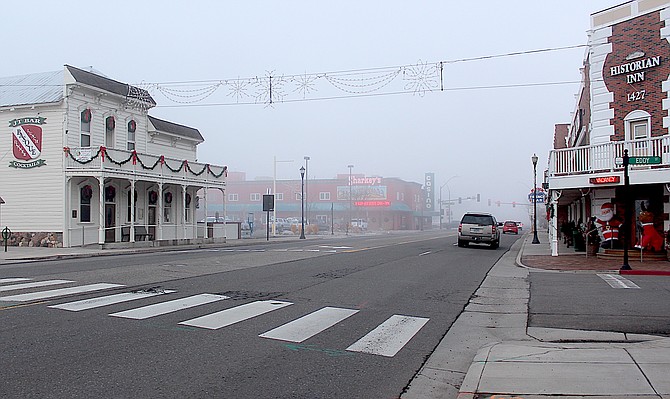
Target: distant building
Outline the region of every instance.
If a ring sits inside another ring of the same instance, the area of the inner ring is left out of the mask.
[[[550,154],[546,179],[550,192],[550,202],[547,210],[555,228],[569,221],[586,223],[590,218],[609,210],[611,203],[617,218],[622,218],[625,211],[624,170],[620,162],[625,150],[638,162],[629,166],[634,218],[638,218],[642,209],[646,209],[654,215],[653,226],[661,235],[670,228],[670,115],[670,0],[635,0],[592,14],[587,48],[582,69],[583,77],[572,120],[567,129],[557,127],[554,140],[554,149]],[[629,231],[632,238],[631,246],[639,243],[642,229],[633,220]]]
[[[333,229],[337,231],[344,231],[353,227],[350,220],[355,220],[359,225],[366,221],[368,230],[419,230],[422,225],[429,229],[431,217],[428,212],[422,211],[423,200],[421,183],[403,181],[398,178],[387,178],[357,174],[353,174],[350,182],[348,174],[341,174],[332,179],[310,179],[306,182],[305,201],[305,218],[307,223],[320,226],[320,231]],[[270,214],[271,224],[274,217],[283,219],[288,218],[300,220],[302,211],[301,206],[302,183],[300,179],[292,180],[246,180],[245,173],[231,172],[229,176],[224,207],[220,192],[214,192],[207,197],[208,205],[207,216],[211,218],[217,215],[221,218],[226,215],[227,219],[245,222],[252,220],[257,225],[265,225],[267,213],[263,211],[263,195],[274,193],[275,203],[275,212]],[[199,218],[205,218],[202,213]]]
[[[0,221],[12,231],[10,244],[32,246],[77,246],[139,240],[185,242],[206,237],[205,228],[198,229],[195,217],[198,190],[205,189],[225,190],[226,167],[197,163],[197,146],[205,141],[197,129],[150,116],[147,111],[156,105],[147,91],[97,74],[69,66],[59,71],[0,78],[0,125],[4,127],[0,134],[0,152],[7,163],[0,170],[0,195],[5,202],[0,209]]]

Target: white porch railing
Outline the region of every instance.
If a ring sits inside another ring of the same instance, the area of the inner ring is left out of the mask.
[[[107,172],[117,172],[139,174],[149,177],[177,180],[186,180],[194,182],[225,182],[226,167],[182,160],[156,155],[144,154],[131,151],[101,147],[97,148],[64,148],[66,159],[66,169],[70,171],[77,170],[99,170]]]
[[[623,156],[624,149],[628,150],[628,156],[657,156],[661,158],[661,166],[670,166],[670,136],[666,136],[628,141],[614,141],[602,144],[554,150],[550,151],[548,174],[554,176],[614,171],[623,167],[616,164],[615,159]]]

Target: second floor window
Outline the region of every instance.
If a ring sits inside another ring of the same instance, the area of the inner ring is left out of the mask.
[[[321,200],[327,201],[330,200],[330,192],[320,192],[319,197],[320,201]]]
[[[80,118],[80,147],[90,147],[91,143],[91,134],[90,136],[92,114],[90,109],[86,109],[81,112]]]
[[[128,151],[132,151],[136,149],[135,145],[136,137],[136,121],[132,120],[128,122],[127,131],[127,149]]]
[[[285,198],[283,198],[283,193],[276,193],[275,196],[275,200],[277,201],[281,201]]]
[[[239,195],[235,193],[236,194],[231,193],[229,194],[228,195],[228,201],[234,202],[239,200]]]
[[[253,201],[260,201],[261,199],[261,194],[259,193],[254,193],[250,194],[250,200]]]

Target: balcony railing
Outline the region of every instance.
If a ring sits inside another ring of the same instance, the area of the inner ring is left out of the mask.
[[[94,148],[72,148],[64,147],[67,171],[80,170],[98,170],[108,172],[112,172],[140,174],[144,176],[176,180],[202,181],[223,183],[227,174],[227,167],[194,162],[165,157],[161,155],[152,155],[117,149],[109,149],[104,147]]]
[[[600,144],[580,147],[552,150],[550,154],[548,172],[550,176],[555,176],[614,171],[623,167],[616,164],[616,158],[622,157],[626,148],[629,156],[657,156],[661,158],[661,164],[653,167],[670,167],[670,136],[666,136],[628,141],[616,141]]]

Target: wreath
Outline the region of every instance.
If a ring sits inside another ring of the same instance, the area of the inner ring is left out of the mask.
[[[166,192],[164,195],[164,197],[166,204],[171,204],[173,197],[171,192]]]
[[[116,192],[115,187],[110,185],[105,187],[105,200],[109,202],[113,202],[115,198]]]
[[[128,132],[133,133],[135,133],[136,129],[137,126],[135,121],[134,120],[130,120],[128,123]]]
[[[158,197],[158,193],[155,191],[150,191],[149,194],[149,204],[153,205],[157,203]]]
[[[86,109],[82,111],[81,116],[81,121],[85,123],[89,123],[91,121],[92,115],[91,111],[90,109]]]
[[[83,200],[89,200],[92,198],[93,192],[92,188],[90,185],[86,185],[82,187],[81,192],[81,196]]]
[[[107,130],[114,130],[115,126],[115,120],[113,116],[111,116],[106,119],[106,126]]]

